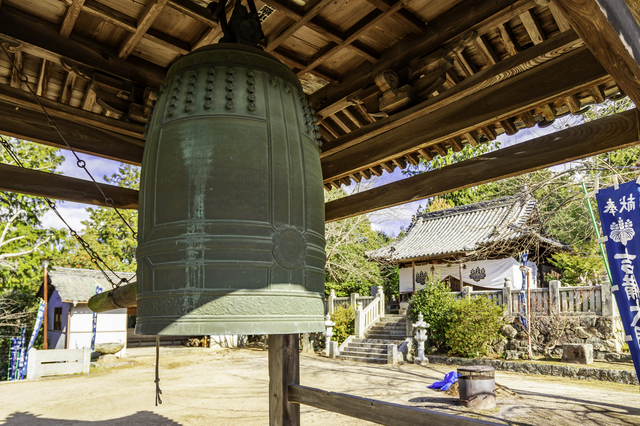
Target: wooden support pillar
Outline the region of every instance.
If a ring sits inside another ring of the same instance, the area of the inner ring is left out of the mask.
[[[269,426],[300,426],[300,404],[289,403],[288,392],[288,386],[292,384],[299,385],[300,381],[299,374],[299,334],[287,334],[283,335],[268,335],[268,342],[269,376],[270,377],[269,390]]]

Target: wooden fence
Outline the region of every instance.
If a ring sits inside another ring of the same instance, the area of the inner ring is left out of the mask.
[[[361,296],[357,293],[353,293],[348,297],[336,297],[334,289],[332,289],[329,296],[325,302],[325,313],[331,314],[336,309],[339,307],[351,307],[355,310],[358,303],[362,303],[363,308],[365,308],[375,300],[375,296]],[[382,287],[379,287],[380,291],[382,291]]]
[[[569,287],[562,287],[560,281],[551,281],[549,288],[542,288],[530,289],[530,299],[531,313],[535,315],[563,314],[584,315],[588,314],[592,315],[611,316],[615,312],[615,308],[610,286],[607,284],[595,286]],[[453,293],[457,299],[465,297],[469,298],[486,297],[496,305],[500,306],[505,305],[505,311],[510,314],[518,314],[520,310],[521,290],[512,290],[510,281],[506,281],[504,288],[500,290],[482,291],[473,291],[471,287],[464,287],[462,292]],[[526,290],[524,298],[526,299]]]
[[[32,348],[28,353],[27,374],[27,379],[35,379],[44,376],[66,375],[89,372],[91,353],[90,348],[76,349],[65,349],[37,350]]]

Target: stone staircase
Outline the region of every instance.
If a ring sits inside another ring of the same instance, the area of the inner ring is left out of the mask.
[[[387,353],[388,345],[394,344],[399,346],[405,341],[406,327],[406,320],[403,315],[393,314],[388,314],[372,326],[365,336],[365,338],[352,338],[340,352],[337,358],[354,361],[383,364],[388,363],[388,355]]]

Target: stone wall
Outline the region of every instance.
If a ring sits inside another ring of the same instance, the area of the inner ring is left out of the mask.
[[[534,355],[544,355],[548,358],[558,358],[562,356],[562,345],[566,343],[588,343],[593,345],[594,353],[594,358],[599,360],[614,358],[611,354],[619,354],[624,340],[623,328],[619,317],[613,316],[608,317],[589,315],[572,316],[568,315],[552,315],[550,316],[534,316],[531,321],[532,349]],[[502,339],[494,344],[492,349],[496,354],[504,355],[505,359],[527,358],[528,336],[518,317],[508,317],[509,324],[504,326],[502,332]]]

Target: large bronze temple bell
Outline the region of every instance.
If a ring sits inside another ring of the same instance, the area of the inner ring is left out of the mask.
[[[222,43],[202,48],[181,58],[170,68],[153,113],[143,159],[139,205],[137,317],[136,333],[148,335],[286,334],[323,331],[324,245],[324,210],[322,176],[318,149],[319,138],[310,107],[295,74],[272,56],[256,48],[239,44]]]

